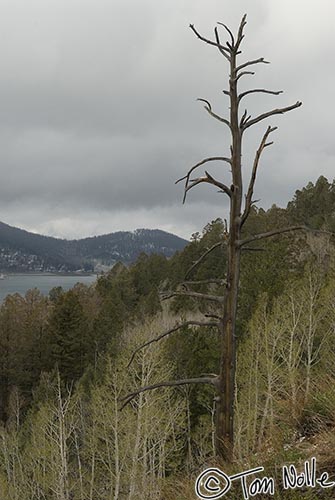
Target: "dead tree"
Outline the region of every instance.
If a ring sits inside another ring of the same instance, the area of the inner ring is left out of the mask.
[[[192,297],[198,300],[217,304],[218,314],[205,315],[204,321],[189,321],[181,323],[138,348],[139,349],[163,338],[183,327],[195,326],[214,327],[218,329],[220,341],[220,363],[218,374],[205,374],[203,377],[165,382],[142,388],[124,398],[124,404],[128,403],[140,392],[166,386],[174,386],[197,383],[211,384],[215,389],[216,415],[216,453],[218,458],[228,461],[233,460],[234,430],[234,401],[236,358],[236,335],[235,331],[239,286],[241,254],[243,250],[258,250],[247,245],[279,234],[308,229],[303,226],[287,227],[242,238],[242,228],[247,220],[254,202],[253,195],[260,158],[265,148],[272,144],[268,138],[277,127],[268,126],[262,137],[254,158],[248,185],[244,194],[241,164],[242,152],[242,139],[247,129],[274,115],[283,114],[301,106],[301,102],[282,108],[276,108],[252,118],[246,110],[241,112],[241,104],[247,96],[258,93],[278,95],[282,92],[256,88],[241,92],[238,89],[240,79],[255,72],[249,70],[257,64],[267,64],[263,57],[238,64],[237,59],[241,53],[240,49],[246,23],[246,15],[242,18],[236,37],[226,25],[219,23],[214,29],[214,39],[208,39],[201,35],[194,26],[190,25],[191,30],[201,41],[216,48],[228,63],[230,69],[228,90],[224,90],[230,101],[230,115],[226,118],[216,113],[207,99],[201,99],[208,114],[227,128],[231,138],[230,156],[209,156],[191,167],[185,176],[176,182],[185,181],[184,192],[184,202],[188,192],[201,183],[211,184],[228,197],[230,204],[229,222],[224,238],[206,251],[193,265],[185,277],[187,281],[192,272],[208,254],[220,245],[225,245],[227,254],[226,275],[223,295],[200,293],[192,290],[191,286],[199,282],[186,281],[182,290],[167,292],[163,298],[168,298],[181,295]],[[229,184],[215,178],[206,170],[198,177],[193,177],[199,169],[212,162],[225,162],[230,167],[231,179]],[[223,27],[228,34],[229,41],[222,43],[220,31]]]

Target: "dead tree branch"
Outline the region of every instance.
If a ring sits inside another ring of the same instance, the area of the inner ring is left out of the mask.
[[[329,231],[310,228],[304,225],[300,225],[298,226],[294,226],[276,230],[258,234],[259,235],[254,235],[243,240],[239,240],[237,243],[239,247],[243,249],[244,245],[254,241],[257,241],[274,236],[288,232],[299,231],[299,230],[304,231],[315,234],[326,234],[331,236],[335,236],[334,232]]]
[[[214,28],[214,32],[216,40],[216,41],[218,45],[217,45],[221,54],[229,61],[230,61],[230,56],[227,55],[225,51],[221,48],[222,46],[219,35],[217,27]],[[229,48],[229,52],[231,55],[231,47],[227,41],[227,47]]]
[[[314,231],[309,228],[303,225],[298,225],[300,226],[293,226],[262,233],[255,235],[252,236],[238,242],[238,247],[242,247],[247,244],[252,242],[257,241],[288,232],[292,232],[301,230],[304,231]]]
[[[219,188],[222,192],[226,193],[230,198],[232,194],[232,193],[229,187],[221,182],[216,180],[213,176],[206,171],[205,172],[206,176],[206,180],[203,182],[207,182],[214,185]]]
[[[244,123],[248,121],[251,117],[251,115],[248,116],[247,113],[247,109],[245,109],[245,111],[241,118],[240,123],[240,129],[244,129],[243,128]]]
[[[228,127],[231,131],[231,126],[230,121],[213,112],[210,104],[209,101],[206,100],[202,98],[197,98],[198,101],[205,102],[206,104],[204,107],[205,110],[213,117],[219,121],[223,123],[228,126]]]
[[[232,32],[224,23],[218,22],[217,24],[224,27],[225,29],[228,33],[231,39],[231,45],[230,43],[229,48],[231,48],[235,46],[235,41],[234,36]],[[228,45],[228,42],[227,43]]]
[[[262,153],[264,149],[272,143],[267,143],[268,136],[278,128],[269,126],[264,134],[259,147],[256,152],[254,161],[250,180],[248,190],[246,195],[246,199],[244,212],[241,219],[241,227],[242,227],[249,215],[251,209],[253,192],[256,179],[259,162]]]
[[[243,131],[250,127],[251,126],[271,116],[278,114],[283,114],[287,112],[297,108],[301,106],[303,102],[297,101],[296,103],[290,106],[282,108],[275,109],[268,112],[262,114],[255,118],[244,123],[243,130]]]
[[[172,328],[159,335],[158,337],[153,338],[139,346],[133,353],[131,357],[127,366],[128,367],[131,365],[137,353],[144,348],[150,345],[159,341],[164,338],[181,329],[182,328],[191,326],[210,327],[218,327],[219,322],[204,322],[191,320],[176,325]]]
[[[242,76],[247,75],[255,75],[255,72],[249,71],[244,71],[242,72],[234,79],[236,83]]]
[[[120,410],[121,410],[128,404],[138,395],[144,392],[156,389],[162,387],[175,387],[183,385],[196,384],[209,384],[215,387],[217,386],[217,377],[199,377],[197,378],[183,379],[172,381],[168,381],[162,382],[147,386],[142,387],[124,397],[119,400],[124,402]]]
[[[201,41],[216,47],[220,50],[221,54],[224,55],[225,58],[230,61],[230,49],[221,44],[217,41],[215,42],[202,36],[196,29],[193,24],[189,24],[191,29]]]
[[[282,91],[273,91],[265,89],[260,89],[256,88],[258,89],[253,89],[246,91],[242,93],[238,96],[238,101],[240,102],[242,98],[250,94],[257,93],[263,93],[275,95],[279,95],[284,92]]]
[[[236,68],[236,70],[237,72],[246,67],[251,66],[249,65],[254,65],[259,63],[270,64],[270,62],[265,60],[263,57],[259,58],[254,60],[248,61],[247,62],[242,64]]]
[[[185,278],[186,280],[188,277],[191,273],[211,252],[220,246],[224,245],[224,241],[219,241],[221,242],[218,242],[213,245],[202,254],[197,261],[195,261],[186,273]]]
[[[238,32],[237,41],[234,47],[234,48],[237,54],[237,51],[244,37],[243,31],[246,24],[247,24],[246,19],[246,13],[242,18],[239,28]]]
[[[230,159],[226,157],[219,156],[217,157],[209,157],[202,160],[196,164],[192,166],[186,175],[180,178],[176,181],[175,180],[175,184],[177,184],[183,180],[188,179],[193,171],[199,167],[209,162],[218,161],[223,161],[228,163],[231,164],[231,159]]]
[[[221,285],[221,286],[226,284],[226,280],[222,279],[209,279],[205,280],[189,281],[184,281],[179,284],[187,286],[189,285],[193,285],[210,284],[214,284]]]
[[[160,292],[160,296],[161,300],[167,300],[174,297],[178,296],[182,296],[195,298],[205,300],[221,303],[223,303],[225,297],[221,296],[213,295],[196,292],[185,290],[180,290],[178,291],[168,291]]]
[[[202,160],[190,168],[186,175],[178,179],[175,183],[176,184],[177,184],[182,181],[185,180],[184,192],[183,203],[185,203],[186,197],[187,192],[193,185],[189,187],[190,177],[193,171],[194,171],[201,166],[209,162],[218,161],[223,161],[228,163],[231,164],[231,159],[230,159],[226,157],[219,156],[221,157],[209,157]],[[224,186],[226,190],[229,190],[228,186],[221,184],[220,189]]]
[[[231,191],[228,186],[213,178],[212,174],[211,176],[206,170],[204,177],[200,177],[195,179],[188,179],[185,184],[183,200],[183,203],[185,203],[187,192],[191,190],[194,187],[200,184],[201,183],[206,183],[211,184],[219,188],[221,193],[222,192],[226,194],[227,194],[230,198],[232,194]]]

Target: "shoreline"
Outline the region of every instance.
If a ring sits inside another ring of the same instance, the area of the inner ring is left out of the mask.
[[[87,273],[81,272],[83,273],[69,272],[38,272],[34,271],[30,272],[12,272],[0,271],[0,275],[1,273],[6,279],[6,277],[15,276],[57,276],[80,277],[99,276],[98,273],[91,272]]]

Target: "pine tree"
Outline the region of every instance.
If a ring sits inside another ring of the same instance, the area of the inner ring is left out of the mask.
[[[91,342],[88,336],[88,331],[83,309],[78,297],[71,289],[70,291],[60,297],[56,303],[50,319],[50,327],[52,338],[52,362],[57,365],[62,379],[66,382],[70,382],[79,378],[82,374],[86,366],[88,354],[91,349]]]

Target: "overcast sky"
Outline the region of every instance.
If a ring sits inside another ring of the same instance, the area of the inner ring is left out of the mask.
[[[246,184],[255,149],[268,123],[280,127],[273,135],[275,144],[264,152],[254,197],[262,199],[259,205],[268,208],[273,203],[284,207],[297,190],[322,175],[333,181],[335,164],[334,117],[334,25],[335,3],[331,0],[308,1],[304,0],[233,0],[0,0],[0,221],[32,231],[60,237],[74,238],[142,227],[165,229],[188,239],[193,231],[200,231],[208,221],[228,215],[225,197],[203,184],[191,191],[186,204],[182,205],[182,186],[173,184],[193,164],[210,155],[228,155],[230,143],[226,128],[208,115],[196,98],[201,97],[211,101],[217,113],[228,114],[228,102],[222,91],[227,85],[227,62],[216,49],[200,42],[188,27],[192,22],[204,36],[212,37],[216,21],[224,22],[235,31],[244,12],[248,15],[241,61],[264,56],[272,65],[257,65],[257,75],[244,77],[243,88],[260,87],[286,91],[281,96],[257,95],[245,99],[249,111],[255,114],[302,100],[303,107],[281,116],[275,116],[246,133],[243,166]],[[211,169],[226,182],[230,182],[227,166],[221,164]]]

